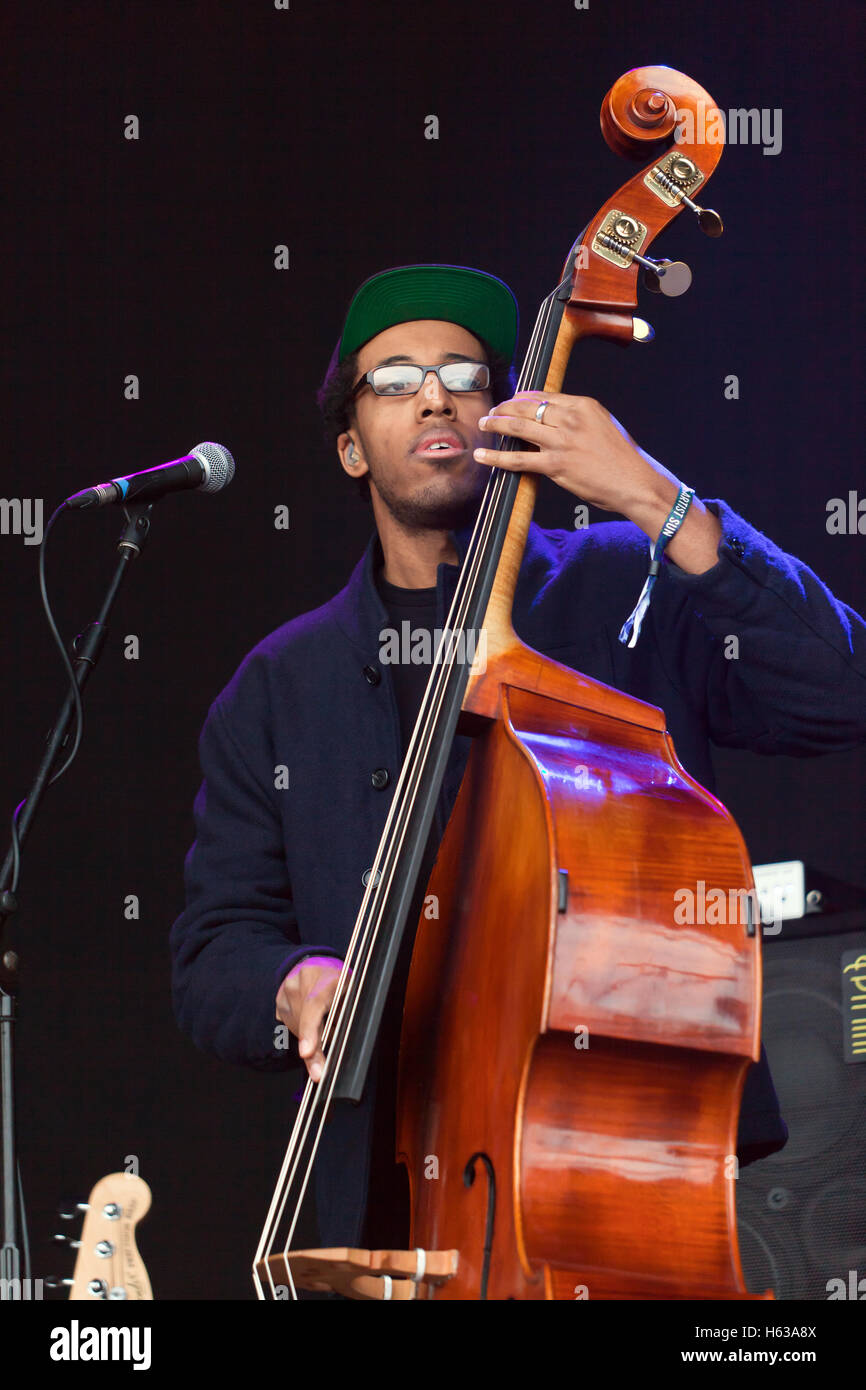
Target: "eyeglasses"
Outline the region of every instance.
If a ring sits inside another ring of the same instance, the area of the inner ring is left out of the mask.
[[[423,366],[407,363],[392,364],[376,367],[362,377],[352,390],[352,399],[368,383],[377,395],[390,396],[409,396],[417,393],[430,371],[435,372],[442,386],[449,392],[457,393],[481,391],[488,387],[490,380],[490,369],[487,364],[469,361],[455,361],[440,365]]]

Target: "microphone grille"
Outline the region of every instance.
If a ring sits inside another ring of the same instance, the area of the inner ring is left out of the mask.
[[[232,454],[225,447],[213,442],[203,442],[189,452],[200,461],[205,471],[205,479],[197,489],[208,493],[218,492],[234,478],[235,464]]]

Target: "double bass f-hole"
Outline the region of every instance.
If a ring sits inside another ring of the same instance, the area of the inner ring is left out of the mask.
[[[482,1271],[479,1296],[479,1300],[486,1300],[493,1243],[496,1200],[496,1187],[494,1166],[488,1155],[481,1152],[475,1152],[465,1164],[463,1175],[464,1186],[469,1188],[474,1185],[476,1174],[476,1164],[480,1160],[484,1167],[487,1179],[487,1208],[486,1213]]]

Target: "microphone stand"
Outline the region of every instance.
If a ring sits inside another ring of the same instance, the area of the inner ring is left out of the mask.
[[[16,1177],[18,1172],[15,1127],[13,1039],[17,997],[18,957],[14,950],[3,948],[0,957],[0,1125],[2,1132],[3,1208],[0,1259],[0,1301],[20,1298],[21,1263],[19,1249]],[[108,621],[131,560],[141,554],[149,534],[152,503],[132,503],[123,508],[127,523],[118,541],[119,559],[98,615],[72,642],[69,654],[78,690],[82,692],[100,657],[107,631]],[[46,748],[27,799],[16,821],[20,848],[35,817],[56,762],[68,743],[68,728],[76,707],[72,690],[68,691],[57,719],[46,739]],[[9,889],[15,858],[11,845],[0,873],[0,944],[6,922],[18,908],[18,897]]]

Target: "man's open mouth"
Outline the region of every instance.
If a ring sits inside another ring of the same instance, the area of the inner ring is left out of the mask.
[[[465,452],[466,446],[457,436],[451,433],[443,433],[430,436],[419,443],[414,452],[425,457],[444,457],[454,456]]]

